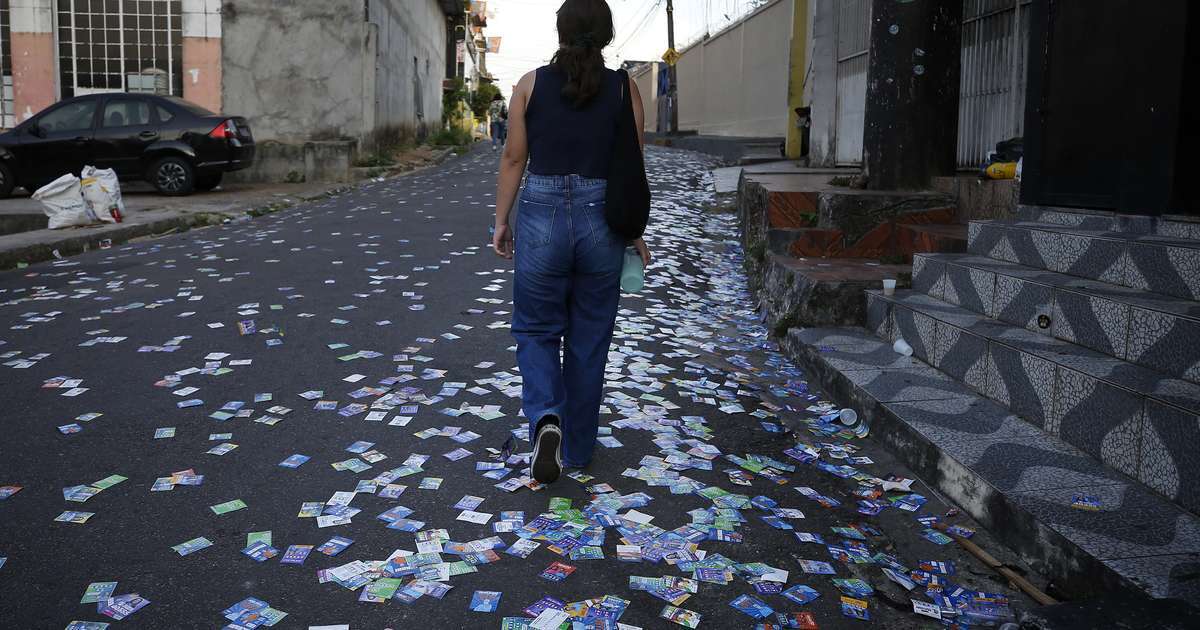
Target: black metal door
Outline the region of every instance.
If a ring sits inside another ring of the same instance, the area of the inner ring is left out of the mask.
[[[1184,82],[1188,8],[1187,0],[1094,0],[1040,0],[1034,3],[1031,28],[1022,203],[1091,208],[1152,215],[1181,211],[1173,197],[1180,162],[1180,112]]]

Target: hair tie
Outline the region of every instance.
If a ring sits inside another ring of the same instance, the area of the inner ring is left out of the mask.
[[[574,42],[575,46],[583,48],[595,48],[595,40],[590,33],[586,33],[576,38]]]

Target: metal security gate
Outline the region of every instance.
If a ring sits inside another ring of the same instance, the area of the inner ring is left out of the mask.
[[[862,161],[868,64],[871,0],[843,0],[837,4],[837,37],[835,158],[838,165],[859,165]]]
[[[0,129],[12,129],[16,124],[14,101],[14,88],[12,72],[10,19],[9,0],[0,0]]]
[[[977,169],[998,141],[1023,135],[1027,51],[1032,0],[966,0],[963,13],[958,147],[957,161],[960,168]]]
[[[57,0],[60,83],[63,98],[97,92],[135,92],[182,95],[182,0]]]

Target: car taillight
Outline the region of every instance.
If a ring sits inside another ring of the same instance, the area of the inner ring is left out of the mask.
[[[234,122],[231,120],[225,120],[210,132],[209,136],[216,139],[227,139],[236,137],[236,128]]]

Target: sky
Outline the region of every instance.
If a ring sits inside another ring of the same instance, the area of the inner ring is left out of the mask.
[[[497,77],[499,86],[506,97],[510,96],[512,87],[523,74],[548,62],[557,47],[555,12],[563,0],[489,0],[488,8],[490,15],[484,35],[502,38],[500,54],[489,54],[487,60],[488,70]],[[624,60],[658,60],[667,48],[666,0],[607,0],[613,12],[616,35],[614,43],[604,50],[607,65],[615,68]],[[678,49],[702,36],[706,31],[715,32],[730,22],[726,15],[734,19],[746,11],[753,0],[674,0],[676,43]]]

